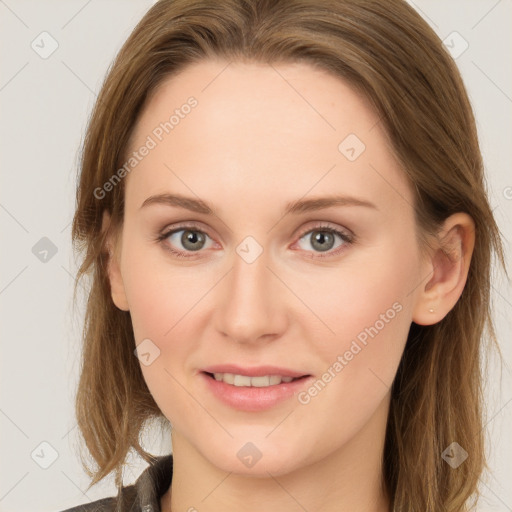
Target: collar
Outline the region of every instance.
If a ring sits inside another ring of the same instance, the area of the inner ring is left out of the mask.
[[[161,512],[160,501],[163,496],[168,489],[172,481],[173,461],[172,454],[164,456],[155,457],[155,462],[149,466],[143,471],[129,491],[123,497],[132,507],[125,509],[131,512]]]

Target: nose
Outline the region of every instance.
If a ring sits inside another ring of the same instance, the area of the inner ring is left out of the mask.
[[[265,251],[251,264],[235,253],[231,270],[219,286],[215,316],[215,326],[222,335],[238,343],[251,344],[275,340],[286,330],[287,324],[286,289],[270,268]]]

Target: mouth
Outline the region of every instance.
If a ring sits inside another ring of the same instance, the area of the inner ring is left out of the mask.
[[[276,386],[285,383],[289,383],[310,377],[310,375],[303,375],[298,377],[294,377],[282,375],[274,375],[274,374],[258,376],[252,376],[240,374],[217,372],[213,373],[209,372],[203,372],[209,377],[214,380],[238,387],[253,387],[262,388]]]
[[[255,368],[243,368],[232,365],[222,365],[201,370],[198,374],[205,385],[204,390],[207,395],[211,396],[217,401],[233,409],[250,412],[259,412],[268,410],[295,397],[301,390],[312,383],[313,378],[312,374],[304,374],[286,369],[268,366]]]

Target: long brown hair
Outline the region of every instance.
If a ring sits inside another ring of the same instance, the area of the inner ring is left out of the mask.
[[[118,310],[112,301],[106,269],[108,255],[101,221],[104,210],[110,212],[114,234],[122,228],[124,204],[124,179],[100,198],[97,192],[123,165],[133,128],[145,104],[158,85],[190,64],[213,57],[233,61],[248,61],[268,64],[303,62],[331,72],[364,93],[376,109],[398,159],[414,187],[416,217],[422,248],[429,234],[435,234],[442,221],[455,212],[467,212],[476,225],[476,241],[466,284],[459,301],[441,322],[427,327],[412,323],[405,350],[393,385],[383,462],[383,477],[395,511],[465,511],[470,497],[478,497],[478,481],[485,467],[480,344],[488,340],[497,342],[491,315],[491,271],[493,253],[505,269],[501,237],[487,198],[484,170],[472,109],[458,69],[432,28],[403,0],[160,0],[143,17],[120,51],[106,77],[91,116],[82,150],[76,209],[72,230],[73,243],[83,256],[74,289],[85,275],[90,277],[83,341],[83,354],[76,400],[77,421],[85,444],[97,467],[91,471],[83,457],[81,462],[92,480],[89,488],[115,470],[117,488],[122,486],[122,471],[127,455],[133,449],[150,464],[155,459],[140,446],[140,435],[149,419],[165,420],[146,385],[134,353],[135,341],[129,312]],[[440,455],[455,440],[471,455],[454,471]]]

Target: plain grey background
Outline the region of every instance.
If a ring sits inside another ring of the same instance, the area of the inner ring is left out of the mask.
[[[56,511],[115,494],[112,477],[85,493],[88,480],[79,463],[73,401],[79,370],[81,311],[72,316],[72,285],[77,266],[71,250],[70,225],[73,214],[78,151],[84,136],[87,120],[108,66],[137,22],[154,2],[150,0],[79,0],[57,1],[0,0],[0,107],[1,186],[0,191],[1,262],[0,289],[2,351],[0,365],[0,512]],[[512,129],[511,0],[417,0],[410,2],[450,47],[465,81],[474,108],[487,171],[490,199],[510,257],[512,206],[511,137]],[[500,272],[494,284],[495,317],[505,362],[502,372],[494,359],[490,361],[491,376],[488,385],[488,421],[486,428],[489,441],[491,471],[482,485],[484,495],[478,511],[512,511],[512,446],[510,428],[512,421],[511,357],[512,291]],[[144,447],[156,455],[169,452],[170,442],[155,429],[145,434]],[[125,484],[133,482],[146,465],[134,456],[125,476]]]

